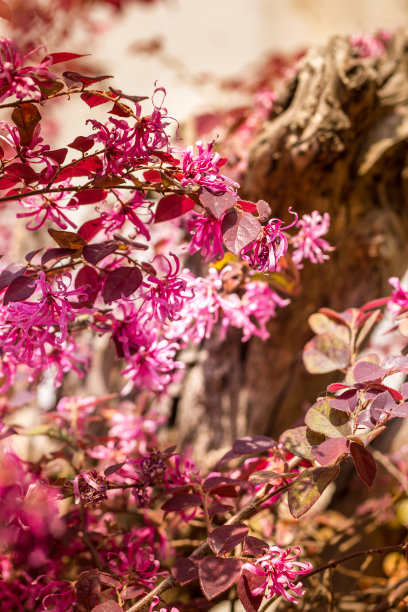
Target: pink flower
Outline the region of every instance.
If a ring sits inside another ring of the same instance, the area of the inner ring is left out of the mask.
[[[221,220],[205,215],[192,212],[187,227],[189,233],[193,235],[189,247],[189,253],[192,254],[200,250],[205,262],[211,261],[220,258],[224,257],[223,241],[221,227]]]
[[[254,564],[250,563],[243,564],[243,568],[256,575],[264,579],[263,583],[252,591],[253,596],[264,595],[267,599],[271,599],[275,595],[281,595],[288,601],[297,603],[297,598],[304,594],[301,581],[295,582],[299,575],[304,575],[310,572],[313,568],[312,564],[308,562],[303,563],[295,560],[301,553],[300,547],[295,547],[284,550],[277,546],[271,546],[263,557],[257,559]]]
[[[9,39],[1,37],[0,40],[0,102],[4,101],[7,97],[14,95],[19,99],[30,98],[36,100],[41,100],[43,95],[39,86],[40,82],[44,80],[50,81],[54,81],[57,77],[48,71],[48,66],[51,60],[43,59],[41,63],[35,66],[23,66],[27,59],[39,50],[35,49],[28,54],[24,55],[14,42]]]
[[[186,300],[192,299],[193,295],[192,291],[187,288],[187,281],[179,276],[180,268],[180,261],[172,252],[170,254],[174,261],[174,268],[170,259],[162,255],[156,257],[153,262],[155,268],[161,267],[164,273],[162,276],[150,274],[145,280],[142,286],[147,288],[141,295],[145,301],[141,311],[146,310],[152,313],[155,318],[162,323],[167,320],[173,320],[180,317],[180,313]]]
[[[254,268],[259,271],[265,273],[273,272],[276,268],[279,258],[286,253],[288,246],[288,242],[283,230],[290,229],[297,221],[298,217],[290,207],[289,212],[295,215],[294,221],[289,225],[282,227],[282,221],[278,219],[271,219],[262,229],[259,237],[250,244],[242,249],[241,254],[242,259],[250,264]]]
[[[327,241],[320,237],[324,235],[329,231],[330,223],[330,217],[327,212],[322,215],[317,211],[313,211],[311,215],[306,214],[298,221],[297,225],[300,229],[297,235],[291,238],[291,243],[294,249],[291,257],[298,268],[304,267],[301,263],[303,259],[308,259],[313,263],[321,263],[330,257],[325,253],[335,250]]]
[[[66,215],[63,211],[77,210],[78,206],[77,201],[70,193],[64,192],[45,195],[34,195],[25,197],[23,200],[19,200],[20,204],[30,212],[18,213],[17,216],[19,218],[34,217],[26,224],[26,228],[33,232],[43,226],[46,221],[52,221],[61,228],[65,230],[69,226],[75,229],[77,226]]]
[[[135,236],[142,234],[148,241],[150,238],[150,233],[145,224],[152,221],[153,215],[150,209],[151,204],[145,200],[140,192],[136,191],[132,192],[130,198],[129,195],[124,196],[121,192],[116,190],[112,190],[117,200],[112,209],[104,208],[101,215],[101,224],[110,238],[114,232],[120,230],[127,221],[131,222],[136,230]],[[140,217],[140,213],[141,209],[148,218],[144,222]]]
[[[401,310],[405,311],[408,307],[408,292],[403,289],[401,285],[400,279],[396,277],[391,277],[388,281],[390,285],[394,288],[387,306],[387,309],[394,314],[398,314]]]
[[[355,48],[358,52],[359,57],[379,57],[385,54],[386,50],[385,44],[390,38],[390,33],[384,30],[374,36],[366,35],[354,35],[350,36],[350,45]]]
[[[208,189],[213,192],[222,193],[228,191],[235,194],[239,184],[228,177],[219,173],[220,168],[226,163],[226,158],[220,158],[219,153],[213,153],[214,142],[208,143],[206,147],[200,140],[196,144],[198,151],[198,155],[194,155],[192,146],[189,146],[186,151],[181,152],[183,160],[183,170],[184,176],[181,180],[182,185],[199,185]]]

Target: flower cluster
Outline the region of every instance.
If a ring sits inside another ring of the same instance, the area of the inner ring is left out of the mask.
[[[292,259],[299,269],[303,267],[302,260],[307,259],[314,263],[322,263],[330,257],[326,254],[334,249],[322,236],[328,233],[330,226],[330,217],[328,213],[321,214],[317,211],[313,211],[310,215],[306,214],[297,222],[296,227],[300,228],[298,234],[291,238],[291,243],[293,248]]]

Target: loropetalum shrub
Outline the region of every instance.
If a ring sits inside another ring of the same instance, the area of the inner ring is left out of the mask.
[[[81,57],[75,53],[25,54],[11,40],[1,39],[0,108],[11,111],[11,119],[2,121],[0,202],[46,245],[26,254],[24,264],[9,261],[5,252],[0,277],[0,333],[2,405],[1,438],[5,439],[0,471],[0,597],[2,610],[73,610],[103,612],[119,610],[210,610],[212,599],[235,591],[247,612],[260,610],[263,598],[280,597],[293,605],[304,595],[303,580],[341,561],[313,569],[295,538],[278,538],[271,528],[277,507],[287,505],[296,520],[311,508],[340,471],[340,463],[351,457],[362,480],[371,487],[377,466],[367,446],[393,418],[408,416],[406,384],[398,392],[384,380],[392,373],[408,373],[408,358],[400,355],[381,357],[373,353],[360,355],[361,346],[381,316],[380,308],[386,304],[407,337],[408,296],[397,279],[390,280],[394,289],[391,297],[340,314],[324,309],[309,319],[316,337],[305,346],[304,361],[310,373],[342,371],[345,382],[333,383],[307,412],[304,425],[284,432],[278,442],[264,436],[241,437],[209,473],[203,473],[186,452],[158,443],[158,429],[166,423],[151,401],[182,375],[181,349],[217,333],[223,337],[231,326],[242,330],[242,340],[268,337],[267,322],[296,294],[305,260],[321,265],[333,248],[323,237],[329,229],[329,216],[316,211],[299,219],[291,209],[284,220],[274,218],[267,203],[243,201],[215,142],[184,148],[171,142],[163,88],[155,88],[151,99],[99,87],[108,76],[88,76],[68,70],[59,75],[56,66]],[[120,393],[102,397],[63,397],[35,431],[13,424],[13,412],[24,400],[16,389],[33,388],[47,372],[59,386],[68,372],[83,376],[90,364],[89,338],[107,334],[122,365],[123,384]],[[91,118],[66,147],[54,149],[41,136],[41,119],[54,99],[78,95],[90,109],[104,104],[109,110],[105,123]],[[14,436],[45,434],[55,443],[34,463],[12,451]],[[209,270],[199,278],[187,268],[189,254],[200,253]],[[177,584],[181,590],[173,604],[162,604],[160,595]],[[255,530],[250,519],[259,515],[262,529]],[[192,599],[186,601],[182,590],[188,583]],[[78,223],[78,213],[86,208],[88,215]]]

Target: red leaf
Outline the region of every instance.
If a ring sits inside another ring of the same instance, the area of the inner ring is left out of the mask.
[[[94,608],[100,601],[101,587],[97,570],[92,570],[81,573],[75,585],[78,608],[81,612],[88,612]]]
[[[95,265],[96,264],[103,259],[108,255],[114,252],[118,246],[118,243],[115,241],[104,241],[106,242],[96,244],[88,245],[83,248],[83,256],[86,261]]]
[[[67,52],[59,52],[55,53],[52,53],[47,55],[45,59],[47,59],[51,58],[51,62],[50,65],[54,65],[60,63],[70,61],[70,60],[88,56],[90,54],[79,54]]]
[[[236,197],[228,192],[218,195],[216,195],[204,188],[200,193],[199,198],[202,203],[207,211],[211,213],[216,219],[220,219],[225,212],[230,209],[234,207],[237,201]]]
[[[254,213],[258,213],[257,205],[254,203],[250,201],[238,200],[237,202],[241,207],[244,212]]]
[[[79,228],[77,233],[87,242],[88,242],[99,233],[103,227],[102,221],[100,217],[93,219],[86,222]]]
[[[227,211],[223,219],[222,224],[223,241],[227,249],[237,257],[239,256],[242,249],[253,241],[257,239],[262,227],[258,220],[249,213],[243,212],[239,212],[235,208]]]
[[[63,76],[67,79],[71,81],[79,82],[86,86],[88,86],[94,83],[102,81],[108,78],[113,78],[112,75],[90,76],[83,75],[79,73],[70,71],[63,72]]]
[[[237,584],[237,594],[246,612],[257,612],[263,599],[263,593],[255,596],[251,592],[264,583],[264,578],[256,575],[244,568],[239,578]]]
[[[193,200],[184,195],[173,194],[165,196],[158,202],[154,222],[157,223],[170,220],[171,219],[176,218],[193,209],[195,204]]]
[[[108,600],[101,604],[99,604],[93,608],[91,612],[123,612],[123,608],[114,600]]]
[[[88,297],[80,301],[77,305],[82,306],[91,307],[95,301],[99,291],[100,279],[97,271],[93,268],[89,266],[85,265],[79,270],[77,275],[75,279],[75,288],[79,288],[83,287]]]
[[[198,569],[196,564],[188,558],[182,557],[177,560],[172,566],[171,571],[174,577],[181,586],[183,586],[189,583],[198,577]]]
[[[337,438],[333,438],[326,440],[317,446],[313,447],[311,452],[313,457],[320,465],[325,466],[335,462],[340,457],[345,454],[349,454],[349,440],[343,437],[339,437]]]
[[[232,451],[238,455],[247,454],[251,454],[264,451],[276,446],[276,442],[269,437],[265,436],[246,436],[242,438],[235,441],[233,445]]]
[[[327,388],[329,392],[336,392],[339,390],[346,389],[350,388],[346,385],[341,383],[334,383],[330,385]]]
[[[75,198],[79,205],[84,205],[91,204],[102,201],[106,198],[107,191],[100,189],[87,189],[85,190],[79,191],[75,194]]]
[[[35,171],[29,166],[25,164],[17,162],[13,162],[15,163],[10,164],[5,167],[5,171],[7,174],[11,174],[16,176],[28,183],[34,182],[38,181],[39,177]]]
[[[23,301],[27,299],[34,293],[35,289],[35,280],[26,276],[17,276],[9,285],[4,295],[3,301],[3,305],[6,306],[10,302],[16,302]]]
[[[122,297],[126,297],[132,294],[140,285],[144,277],[138,267],[122,267],[114,270],[109,273],[106,279],[102,294],[105,304],[107,304]]]
[[[67,148],[63,148],[55,150],[42,153],[46,157],[50,158],[55,161],[60,165],[64,163],[68,150]]]
[[[351,441],[350,447],[350,451],[354,461],[358,473],[362,481],[369,487],[371,487],[374,481],[376,473],[376,464],[374,459],[370,452],[366,448],[359,444]]]
[[[85,92],[80,95],[81,99],[87,103],[90,108],[104,104],[110,101],[109,97],[106,96],[110,95],[106,92],[102,92],[106,95],[101,95],[99,92],[94,91],[90,92]]]
[[[0,178],[0,190],[3,190],[8,189],[19,183],[19,179],[8,176],[4,176]]]
[[[119,104],[115,102],[112,108],[109,112],[108,114],[112,114],[121,117],[129,117],[132,113],[132,109],[123,103]]]
[[[86,152],[93,147],[94,143],[94,140],[92,136],[85,137],[83,136],[79,136],[75,138],[73,142],[67,145],[69,147],[80,151],[84,153]]]
[[[223,592],[230,588],[237,580],[240,574],[242,563],[240,559],[234,558],[206,557],[199,562],[199,577],[202,590],[206,598],[209,600],[213,599]]]
[[[156,170],[149,170],[143,173],[143,175],[144,179],[148,182],[161,182],[161,176],[160,171]]]
[[[11,117],[12,120],[17,127],[20,137],[20,141],[23,146],[27,146],[31,143],[35,128],[41,119],[41,115],[36,106],[31,103],[25,103],[14,108]]]
[[[249,529],[245,524],[235,524],[233,525],[223,525],[213,530],[209,535],[207,540],[210,547],[216,555],[224,555],[231,551],[244,540],[248,533]]]
[[[201,505],[202,501],[201,496],[194,494],[179,494],[175,495],[166,501],[161,507],[161,509],[167,512],[172,511],[176,511]]]
[[[180,163],[181,162],[170,154],[162,151],[153,150],[152,149],[151,154],[157,157],[162,161],[171,165],[179,165]]]
[[[23,275],[27,269],[27,266],[22,266],[16,263],[12,263],[0,273],[0,291],[9,285],[14,279],[19,277]]]
[[[73,165],[62,169],[62,170],[58,176],[58,181],[62,181],[77,176],[92,176],[92,173],[97,173],[103,170],[103,165],[100,159],[92,156],[84,159],[77,162]]]

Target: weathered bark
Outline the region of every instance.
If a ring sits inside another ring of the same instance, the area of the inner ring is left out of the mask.
[[[392,275],[401,275],[406,269],[408,247],[406,238],[408,227],[407,177],[408,95],[408,37],[402,32],[393,39],[386,54],[379,58],[357,58],[346,39],[334,37],[324,49],[311,50],[303,61],[296,78],[286,86],[275,108],[274,114],[266,123],[252,149],[245,185],[245,196],[253,200],[264,198],[270,203],[274,216],[287,220],[289,205],[301,214],[314,210],[329,211],[332,220],[329,240],[337,249],[322,267],[306,264],[301,274],[303,290],[270,324],[271,339],[265,343],[255,339],[243,348],[236,333],[223,345],[213,338],[203,349],[195,366],[191,369],[178,402],[177,424],[184,441],[192,442],[198,455],[220,445],[228,446],[237,435],[260,433],[277,436],[301,416],[304,405],[312,401],[324,387],[325,378],[307,374],[301,360],[302,348],[311,335],[307,322],[308,316],[322,306],[343,310],[389,292],[387,280]]]

